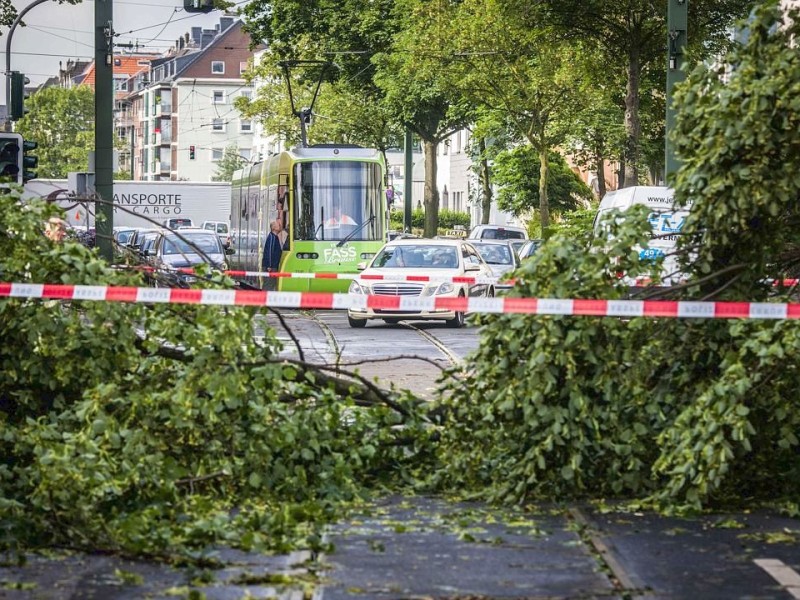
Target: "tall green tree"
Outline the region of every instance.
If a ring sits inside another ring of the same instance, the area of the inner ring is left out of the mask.
[[[87,171],[89,152],[94,149],[94,90],[86,85],[71,88],[49,87],[32,94],[26,101],[26,107],[30,110],[17,124],[17,131],[25,137],[38,143],[37,155],[39,159],[37,171],[40,178],[66,178],[69,171]]]
[[[547,230],[549,223],[548,179],[550,151],[564,142],[575,118],[583,109],[587,82],[580,76],[584,71],[573,66],[580,61],[579,48],[575,45],[562,43],[552,35],[552,31],[540,26],[527,3],[502,0],[465,0],[460,6],[452,33],[461,50],[455,55],[461,59],[451,69],[452,81],[471,102],[483,105],[501,115],[536,152],[540,170],[538,203],[543,229]]]
[[[405,125],[421,140],[425,167],[425,178],[423,200],[425,211],[424,236],[435,237],[438,227],[439,195],[437,185],[438,145],[456,131],[465,127],[472,119],[471,107],[464,99],[458,88],[451,85],[446,69],[442,69],[442,61],[450,53],[450,27],[456,17],[452,3],[441,0],[430,2],[423,0],[404,0],[397,3],[399,30],[395,36],[390,51],[376,56],[373,61],[378,67],[375,80],[385,94],[385,101]]]
[[[352,91],[345,96],[382,107],[389,122],[407,127],[422,140],[425,154],[425,179],[426,235],[436,235],[439,198],[436,186],[436,151],[439,143],[468,122],[455,89],[445,83],[439,62],[431,53],[431,48],[440,48],[447,42],[442,28],[449,20],[452,7],[446,2],[427,3],[421,0],[379,1],[351,0],[337,2],[330,0],[315,0],[311,2],[254,0],[243,9],[247,30],[255,41],[267,43],[277,59],[332,59],[338,68],[330,73],[331,78]],[[347,103],[338,105],[343,111],[337,118],[348,112]],[[358,120],[358,113],[349,115],[348,120]],[[437,23],[436,27],[426,27],[431,22]]]
[[[608,2],[601,0],[542,0],[540,6],[546,10],[536,13],[558,27],[561,35],[592,42],[606,60],[606,69],[616,69],[623,74],[625,79],[624,116],[626,139],[623,160],[623,185],[627,187],[638,184],[642,126],[640,112],[642,79],[654,70],[663,70],[666,57],[667,26],[666,21],[668,0],[627,0],[623,2]],[[689,0],[688,42],[697,57],[711,56],[727,45],[729,28],[736,19],[745,15],[755,2],[751,0]],[[660,78],[664,90],[666,79]]]
[[[499,153],[493,162],[494,182],[498,186],[497,199],[498,208],[511,212],[518,216],[529,215],[540,203],[540,171],[537,165],[538,154],[529,144]],[[569,166],[564,158],[556,152],[551,151],[548,158],[550,170],[547,185],[548,198],[552,209],[559,213],[587,206],[593,199],[592,191]]]

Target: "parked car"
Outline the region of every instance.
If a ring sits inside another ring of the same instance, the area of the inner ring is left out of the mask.
[[[158,281],[166,285],[184,287],[196,280],[194,274],[181,272],[180,269],[193,268],[202,264],[209,264],[214,268],[226,271],[228,267],[225,261],[226,254],[234,254],[234,250],[225,248],[216,233],[205,229],[195,228],[161,232],[157,237],[152,246],[147,251],[147,257],[158,274]]]
[[[466,238],[471,240],[486,239],[505,240],[516,239],[525,240],[529,239],[526,229],[519,227],[503,225],[496,225],[485,224],[475,226]]]
[[[519,249],[518,254],[520,260],[533,256],[538,249],[542,245],[542,240],[536,239],[532,239],[534,240],[529,240]]]
[[[505,241],[483,241],[473,240],[472,245],[490,267],[494,276],[498,278],[498,282],[496,286],[496,290],[506,290],[511,288],[513,284],[503,280],[507,276],[520,266],[520,260],[510,243]]]
[[[384,280],[354,280],[349,287],[349,294],[359,294],[392,296],[443,297],[494,296],[495,286],[485,280],[492,278],[492,271],[475,248],[464,240],[435,239],[399,239],[385,244],[368,265],[362,263],[359,267],[365,267],[362,274],[370,276],[381,275],[389,278]],[[464,323],[464,313],[450,310],[396,310],[366,308],[348,310],[348,320],[351,327],[364,327],[368,320],[381,319],[388,323],[397,323],[402,320],[444,320],[449,327],[461,327]],[[408,276],[424,276],[440,279],[427,282],[423,281],[391,280],[395,275]],[[474,277],[485,281],[472,284],[452,282],[451,278],[460,276]]]
[[[140,262],[144,262],[146,257],[145,252],[152,244],[155,239],[162,230],[161,228],[138,228],[128,238],[127,247],[132,258]]]

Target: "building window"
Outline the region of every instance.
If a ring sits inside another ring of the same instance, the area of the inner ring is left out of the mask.
[[[211,70],[212,74],[225,74],[225,65],[224,61],[211,61]]]
[[[240,91],[240,96],[244,98],[248,101],[252,101],[253,95],[253,91],[249,89],[244,89]]]
[[[239,151],[240,157],[250,162],[251,158],[251,149],[247,148],[248,149],[240,149]]]
[[[243,133],[248,133],[252,132],[252,121],[247,119],[242,119],[240,122],[240,131]]]
[[[225,101],[225,92],[222,90],[213,90],[212,95],[212,104],[223,104]]]
[[[212,131],[217,132],[224,132],[225,130],[225,121],[222,119],[213,119],[212,124]]]
[[[217,162],[223,160],[224,150],[219,148],[212,148],[211,151],[211,161],[213,162]]]
[[[247,71],[248,67],[248,62],[244,61],[245,62],[240,62],[239,68],[239,72],[241,76],[243,74]]]
[[[128,92],[128,77],[124,75],[120,76],[114,76],[113,78],[114,84],[114,88],[116,92]]]

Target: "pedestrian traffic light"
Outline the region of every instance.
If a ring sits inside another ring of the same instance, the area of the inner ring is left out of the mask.
[[[214,4],[213,0],[184,0],[184,10],[187,12],[191,12],[208,13],[214,10]]]
[[[190,145],[189,148],[189,158],[190,160],[194,160],[195,158],[195,147],[194,145]]]
[[[25,113],[28,112],[24,105],[26,97],[25,87],[30,81],[23,73],[12,71],[10,74],[10,99],[9,116],[12,121],[16,121],[24,117]]]
[[[21,177],[22,153],[23,140],[21,135],[17,133],[2,132],[0,135],[0,180],[19,184],[22,183]]]
[[[29,153],[38,147],[38,143],[31,140],[23,140],[22,175],[23,184],[28,182],[28,181],[37,177],[37,171],[31,171],[28,169],[34,169],[38,167],[38,157],[34,155],[29,155]]]

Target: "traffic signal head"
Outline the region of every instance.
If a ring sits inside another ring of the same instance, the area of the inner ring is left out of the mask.
[[[37,168],[38,164],[38,157],[34,155],[29,155],[28,153],[34,150],[38,147],[38,143],[30,140],[23,140],[22,174],[23,183],[25,183],[31,179],[35,179],[37,176],[37,172],[28,170]]]
[[[208,13],[214,10],[213,0],[184,0],[184,10],[187,12],[193,12]]]
[[[9,116],[12,121],[16,121],[22,118],[27,111],[24,106],[24,102],[26,97],[25,91],[25,87],[30,81],[23,73],[12,71],[10,75],[10,99]]]
[[[190,160],[194,160],[195,158],[195,147],[194,145],[190,145],[189,148],[189,158]]]
[[[0,134],[0,180],[7,182],[22,183],[21,175],[22,165],[22,150],[23,142],[21,134],[4,132]]]

